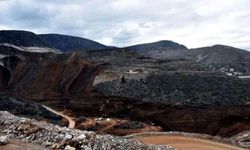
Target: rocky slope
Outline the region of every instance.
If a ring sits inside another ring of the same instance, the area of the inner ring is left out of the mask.
[[[168,150],[174,149],[169,147],[163,146],[146,145],[137,141],[125,139],[109,135],[103,135],[97,134],[93,132],[83,131],[74,129],[64,128],[57,126],[38,121],[25,118],[21,118],[14,116],[10,113],[1,111],[0,114],[0,120],[1,134],[5,135],[9,138],[13,138],[21,140],[22,142],[33,143],[41,145],[48,148],[65,149],[63,148],[88,149],[96,149],[105,150],[118,149],[122,150],[124,149],[139,150],[139,149],[143,150],[164,149]]]
[[[245,50],[232,47],[223,45],[213,45],[215,46],[199,48],[190,50],[190,53],[188,57],[196,61],[204,64],[213,66],[217,68],[225,67],[226,68],[233,68],[238,71],[240,72],[249,74],[250,72],[250,52]]]
[[[205,47],[194,49],[190,49],[186,50],[180,49],[179,50],[171,49],[163,51],[151,50],[153,51],[147,50],[143,51],[139,54],[146,56],[144,57],[150,57],[158,59],[186,59],[190,60],[210,66],[218,69],[223,67],[228,69],[230,68],[234,68],[235,70],[240,72],[244,74],[250,74],[250,52],[249,52],[245,50],[232,47],[224,45],[216,45],[209,47]]]
[[[162,103],[174,105],[179,104],[191,106],[199,106],[214,105],[218,106],[225,105],[244,105],[250,102],[250,93],[249,80],[241,80],[236,78],[228,77],[222,75],[196,74],[187,74],[187,75],[179,73],[168,73],[163,74],[152,74],[143,79],[135,80],[137,79],[125,79],[125,83],[123,83],[119,80],[115,80],[101,83],[96,85],[96,90],[100,92],[106,96],[112,96],[123,97],[156,103]]]
[[[0,110],[5,111],[7,111],[11,113],[19,116],[23,116],[33,118],[39,120],[47,120],[50,122],[58,124],[61,124],[62,117],[56,115],[52,113],[46,109],[42,107],[42,105],[26,100],[15,98],[4,93],[0,93]]]

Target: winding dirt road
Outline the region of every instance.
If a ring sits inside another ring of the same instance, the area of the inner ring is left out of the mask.
[[[148,136],[136,137],[134,138],[146,144],[166,145],[169,145],[174,147],[175,148],[183,150],[245,150],[242,148],[236,147],[228,144],[220,143],[215,141],[203,139],[195,137],[184,136],[178,135],[146,135]],[[75,128],[75,120],[71,117],[64,114],[44,105],[42,106],[49,111],[58,115],[64,118],[69,121],[68,127],[71,128]],[[111,124],[112,126],[114,125],[112,124]]]
[[[75,122],[74,118],[71,117],[66,115],[51,108],[44,105],[42,105],[43,107],[49,111],[62,117],[66,119],[67,121],[68,119],[69,125],[68,123],[68,128],[75,128]]]
[[[193,137],[182,136],[174,135],[148,135],[150,136],[146,136],[135,138],[142,142],[148,144],[165,145],[169,145],[174,147],[175,148],[183,150],[244,150],[244,149],[230,145],[213,141],[211,140],[202,139]]]

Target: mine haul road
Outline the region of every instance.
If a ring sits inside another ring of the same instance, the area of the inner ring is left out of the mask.
[[[59,116],[63,117],[64,118],[69,122],[68,127],[69,128],[75,128],[75,120],[71,117],[66,115],[61,112],[55,110],[47,106],[43,105],[42,105],[44,108],[53,113],[58,115]]]
[[[195,137],[176,135],[150,135],[148,136],[147,136],[138,137],[134,138],[146,144],[166,145],[168,145],[178,149],[185,150],[243,150],[245,149],[241,148],[231,145],[218,142],[210,140]]]

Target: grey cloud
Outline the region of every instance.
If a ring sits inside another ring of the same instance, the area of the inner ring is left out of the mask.
[[[57,33],[75,35],[103,42],[109,42],[103,44],[110,44],[120,46],[166,39],[176,41],[191,47],[197,47],[221,43],[244,48],[250,48],[249,38],[250,24],[250,0],[202,0],[198,1],[194,0],[158,0],[154,2],[150,0],[76,0],[10,0],[0,0],[0,7],[1,11],[0,18],[0,27],[11,29],[21,29],[30,30],[39,33]]]

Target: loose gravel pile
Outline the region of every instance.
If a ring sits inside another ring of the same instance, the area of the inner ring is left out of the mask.
[[[163,150],[173,150],[173,148],[167,146],[163,146],[147,145],[134,140],[126,139],[119,137],[115,136],[107,135],[96,134],[95,132],[85,131],[63,127],[46,123],[47,122],[40,122],[33,119],[24,118],[15,116],[5,111],[0,111],[0,125],[1,131],[3,135],[7,135],[7,137],[11,139],[14,138],[19,140],[23,142],[38,144],[47,147],[55,149],[67,149],[72,148],[70,149],[99,150],[112,150],[110,149],[119,150]]]

